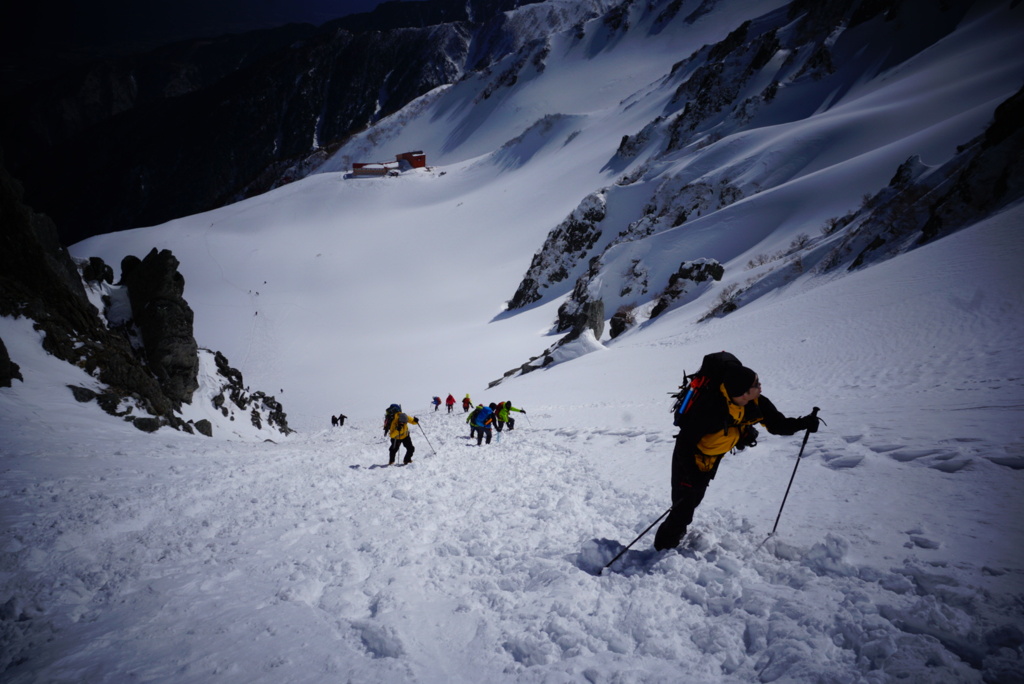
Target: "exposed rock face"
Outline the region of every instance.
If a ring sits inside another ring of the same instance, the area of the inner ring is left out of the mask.
[[[130,422],[142,431],[153,432],[163,426],[213,436],[215,426],[207,419],[186,423],[176,411],[183,401],[189,401],[198,385],[199,354],[192,332],[193,313],[183,298],[184,280],[177,270],[178,262],[169,251],[153,251],[144,259],[126,258],[124,280],[134,319],[112,321],[116,327],[109,328],[89,301],[75,263],[58,243],[52,222],[23,205],[20,185],[0,166],[0,305],[0,315],[32,319],[46,351],[58,359],[76,365],[99,382],[67,387],[79,402],[95,402],[108,414]],[[250,392],[244,386],[241,374],[228,366],[227,359],[217,353],[217,371],[223,370],[236,411],[224,411],[228,424],[239,411],[257,428],[284,434],[291,433],[281,403],[261,392]],[[109,294],[121,289],[112,285],[112,269],[95,257],[81,264],[85,281]],[[6,346],[0,340],[0,387],[10,387],[12,379],[22,379],[16,360],[9,358]],[[141,337],[140,350],[132,346]]]
[[[87,283],[97,283],[104,282],[112,285],[114,276],[113,269],[98,257],[90,257],[87,263],[83,266],[81,271],[82,279]]]
[[[0,387],[11,387],[14,379],[23,381],[19,366],[11,360],[5,345],[0,338]]]
[[[922,175],[920,160],[913,156],[900,166],[887,187],[867,199],[858,211],[832,219],[829,223],[842,238],[816,268],[823,272],[845,265],[849,270],[857,269],[868,263],[880,261],[957,230],[995,212],[1024,197],[1024,87],[997,108],[992,121],[983,133],[968,143],[960,146],[960,153],[942,166]]]
[[[686,253],[676,273],[669,271],[672,264],[648,257],[673,245],[672,231],[686,231],[700,219],[785,181],[786,175],[754,168],[744,161],[721,173],[699,163],[674,166],[677,152],[684,156],[712,146],[756,121],[777,123],[802,119],[829,105],[819,94],[845,92],[850,70],[860,70],[866,79],[904,62],[953,31],[970,7],[970,3],[944,3],[927,22],[919,21],[915,5],[899,0],[795,0],[739,25],[718,43],[704,45],[674,64],[663,85],[675,89],[663,107],[633,135],[625,135],[608,167],[622,173],[614,184],[590,195],[571,216],[553,229],[507,305],[512,310],[563,297],[552,330],[569,333],[560,342],[509,375],[555,363],[568,356],[565,343],[578,339],[586,313],[600,304],[614,312],[610,322],[612,338],[699,295],[724,276],[722,264],[699,253]],[[871,230],[851,231],[863,214],[831,219],[823,234],[852,234],[828,258],[832,265],[849,262],[860,249],[865,256],[907,246],[907,236],[925,239],[963,225],[962,217],[1013,196],[1021,155],[1003,143],[991,147],[944,189],[943,199],[929,207],[930,220],[922,226],[921,203],[931,201],[930,188],[914,184],[915,164],[909,164],[894,181],[893,188],[871,205],[880,208]],[[757,257],[747,268],[757,269],[744,284],[727,283],[708,316],[726,314],[815,264],[825,250],[814,251],[821,240],[799,235],[787,251]],[[853,58],[870,52],[866,41],[891,40],[882,65]],[[1013,125],[1023,117],[1009,104],[1001,116],[1000,136],[1011,141]],[[684,3],[647,4],[661,8],[658,23],[680,13]],[[604,17],[607,26],[618,30],[629,16],[613,9]],[[716,0],[705,0],[684,19],[689,23],[713,8]],[[636,195],[645,185],[655,189],[637,212]],[[846,30],[872,21],[880,33]],[[814,84],[818,81],[835,84],[831,90]],[[625,218],[629,224],[616,234]]]
[[[630,328],[635,324],[635,317],[628,308],[622,308],[614,313],[609,321],[609,332],[610,338],[614,339]]]
[[[106,384],[119,396],[132,398],[143,410],[170,421],[174,419],[171,403],[151,374],[139,363],[126,339],[105,327],[95,308],[88,301],[74,262],[58,244],[56,228],[48,218],[35,213],[21,202],[21,186],[0,167],[0,260],[0,315],[31,318],[43,336],[43,348],[55,357],[76,365]]]
[[[520,285],[508,304],[510,310],[522,308],[544,297],[543,291],[555,284],[579,275],[582,265],[587,263],[590,252],[602,235],[601,224],[606,215],[605,197],[603,193],[595,193],[583,200],[577,208],[558,226],[552,230],[541,249],[534,255],[531,264]]]
[[[599,340],[603,334],[605,322],[604,307],[603,300],[588,301],[583,305],[573,321],[571,331],[569,336],[561,341],[563,343],[568,340],[578,338],[585,330],[591,330],[594,334],[595,338]]]
[[[214,354],[218,375],[224,379],[220,392],[213,400],[214,406],[220,409],[226,417],[229,413],[225,400],[229,400],[242,411],[247,411],[252,425],[258,429],[262,429],[264,421],[284,434],[288,434],[292,432],[287,423],[287,418],[282,406],[275,398],[260,391],[250,393],[243,380],[242,374],[230,365],[226,357],[218,351]],[[197,429],[201,428],[197,422]]]
[[[704,258],[691,262],[683,262],[676,273],[670,276],[668,286],[656,302],[650,313],[652,319],[663,312],[677,299],[687,291],[692,284],[705,282],[709,280],[720,281],[724,273],[724,268],[717,260]]]
[[[177,269],[179,262],[168,249],[158,252],[155,248],[142,260],[130,255],[122,261],[122,282],[127,288],[133,318],[141,334],[149,367],[156,376],[166,395],[180,407],[181,402],[190,403],[193,393],[198,387],[198,347],[193,336],[194,313],[184,299],[184,279]]]
[[[590,343],[595,349],[600,346],[599,340],[604,331],[605,319],[605,312],[603,300],[598,299],[593,300],[586,300],[577,308],[576,313],[571,320],[571,328],[568,333],[553,344],[541,354],[532,358],[520,367],[507,371],[502,378],[490,382],[488,387],[495,387],[506,379],[518,375],[522,375],[547,366],[555,362],[559,348],[587,337],[586,333],[591,333],[593,337]]]
[[[993,121],[976,143],[976,151],[970,160],[956,175],[950,188],[930,209],[929,217],[922,229],[922,242],[950,232],[963,224],[965,218],[975,218],[1000,209],[1024,195],[1024,88],[996,109]]]

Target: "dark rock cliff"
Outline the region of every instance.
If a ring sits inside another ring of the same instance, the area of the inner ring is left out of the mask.
[[[55,226],[47,217],[37,214],[21,202],[21,187],[4,169],[0,170],[0,315],[33,319],[36,329],[42,333],[42,346],[53,356],[78,366],[107,386],[112,395],[132,398],[146,413],[174,422],[173,405],[156,380],[136,358],[131,346],[124,337],[109,330],[100,319],[96,308],[89,303],[75,265],[65,250],[59,246]]]
[[[177,403],[190,402],[194,392],[198,387],[198,347],[193,336],[193,312],[183,297],[185,284],[183,276],[177,270],[179,262],[169,250],[158,251],[154,248],[143,260],[130,255],[122,261],[122,282],[127,288],[133,318],[141,334],[148,365],[157,378],[168,397]]]
[[[414,3],[386,3],[372,13],[350,17],[320,26],[301,25],[169,45],[147,54],[90,61],[56,79],[22,88],[0,82],[0,144],[5,150],[8,169],[24,183],[27,203],[54,219],[65,246],[95,234],[148,225],[204,211],[268,189],[299,174],[353,134],[440,85],[453,82],[467,70],[483,67],[516,46],[503,34],[504,11],[532,3],[521,0],[426,0]]]
[[[164,426],[213,436],[214,428],[208,420],[185,421],[178,413],[183,403],[191,403],[198,388],[199,351],[192,332],[192,312],[183,296],[184,280],[177,270],[178,262],[169,251],[153,251],[143,259],[126,258],[121,286],[113,286],[112,269],[96,257],[76,264],[58,243],[56,227],[50,219],[33,211],[23,202],[22,187],[0,164],[0,316],[30,319],[40,335],[42,347],[52,356],[79,367],[96,381],[67,387],[79,402],[94,401],[110,415],[129,421],[141,430],[152,432]],[[273,397],[246,389],[240,373],[230,368],[223,355],[204,352],[215,356],[220,395],[228,393],[234,407],[247,416],[257,429],[270,428],[283,435],[291,432],[282,406]],[[105,309],[102,313],[90,302],[83,279],[93,288],[120,294],[131,303],[131,315],[122,320],[112,315],[110,294],[104,295]],[[11,358],[6,345],[0,339],[0,387],[11,387],[14,380],[24,380],[16,358]],[[232,410],[214,401],[212,408],[233,421]]]

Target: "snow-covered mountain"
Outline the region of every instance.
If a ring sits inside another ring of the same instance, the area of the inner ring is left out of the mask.
[[[504,69],[438,95],[413,121],[373,129],[375,147],[447,138],[439,129],[464,116],[478,122],[479,107],[500,100],[499,132],[524,131],[487,154],[487,162],[511,167],[557,154],[561,177],[583,178],[591,192],[579,192],[579,204],[551,231],[510,300],[511,310],[572,293],[560,308],[556,331],[569,331],[587,303],[600,302],[608,316],[617,311],[631,326],[695,296],[708,277],[701,268],[686,287],[693,258],[746,265],[728,269],[722,290],[730,310],[806,270],[828,271],[862,264],[881,243],[888,255],[926,237],[940,195],[973,158],[951,160],[953,147],[966,144],[988,123],[993,102],[1008,97],[1019,87],[1021,72],[1011,33],[990,42],[991,51],[975,52],[985,22],[967,23],[955,38],[947,35],[970,11],[969,2],[938,8],[928,4],[793,4],[757,15],[748,3],[749,17],[719,41],[701,46],[688,45],[684,39],[717,34],[668,30],[664,27],[694,21],[694,14],[681,19],[681,5],[638,7],[590,26],[590,32],[557,35],[528,54],[507,59]],[[619,82],[630,90],[564,101],[549,97],[558,70],[601,70],[586,82]],[[441,163],[460,159],[472,145],[462,142],[439,149]],[[989,211],[1021,195],[1017,187],[983,203]],[[991,159],[979,166],[992,169],[991,177],[1020,174]],[[905,187],[948,161],[929,185]],[[325,168],[336,169],[354,156],[345,149]],[[894,204],[915,208],[893,226]],[[892,178],[901,184],[881,198],[871,198]],[[873,229],[863,226],[871,211],[885,215]],[[1018,156],[1019,139],[1000,153],[1010,159]],[[957,112],[940,105],[956,90]],[[459,109],[475,87],[474,110]],[[736,234],[732,240],[720,240],[724,228]],[[679,258],[650,258],[670,251]],[[730,27],[746,17],[730,16]],[[617,79],[617,69],[634,70]],[[600,116],[608,125],[592,125]]]
[[[35,80],[27,75],[48,67],[37,63],[40,44],[20,33],[13,43],[32,42],[30,49],[20,50],[3,40],[0,49],[11,56],[0,73],[0,141],[8,169],[23,182],[30,205],[55,219],[64,245],[98,234],[166,221],[228,204],[301,176],[320,163],[344,140],[432,89],[455,81],[469,71],[482,69],[524,45],[603,13],[614,0],[579,0],[539,3],[528,0],[418,0],[386,3],[372,12],[347,16],[319,26],[293,23],[276,28],[173,43],[145,53],[102,57],[73,51],[52,78]],[[51,16],[58,23],[69,13],[35,7],[31,13]],[[208,21],[227,8],[204,8]],[[24,25],[4,15],[0,27]],[[118,24],[113,16],[103,22],[107,30]],[[83,32],[90,22],[82,21],[76,27]]]
[[[107,264],[168,248],[178,259],[199,345],[222,351],[248,382],[277,395],[298,433],[262,443],[257,433],[213,429],[214,438],[162,429],[147,435],[72,397],[66,385],[96,386],[96,378],[45,353],[29,320],[0,318],[0,335],[24,379],[0,390],[4,575],[0,596],[4,675],[12,681],[616,681],[1019,681],[1024,655],[1020,605],[1024,590],[1020,346],[1024,323],[1019,155],[1023,8],[1014,4],[686,2],[624,4],[427,95],[354,139],[313,175],[258,197],[170,223],[92,238],[71,248],[74,257],[101,256]],[[798,472],[801,439],[764,436],[756,448],[726,457],[681,552],[654,553],[646,535],[604,576],[597,570],[666,510],[673,439],[668,396],[705,353],[728,348],[759,373],[766,394],[791,417],[819,406],[828,426],[809,438]],[[489,446],[468,448],[463,414],[432,411],[429,399],[450,394],[483,402],[509,400],[528,412]],[[378,422],[392,401],[421,418],[413,466],[390,469]],[[430,166],[380,178],[351,178],[353,161],[387,161],[409,150],[424,150]],[[328,428],[338,411],[349,416],[344,428]]]

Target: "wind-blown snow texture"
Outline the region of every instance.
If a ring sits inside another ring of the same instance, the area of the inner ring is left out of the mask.
[[[625,245],[648,273],[673,273],[682,259],[718,258],[727,276],[616,339],[584,337],[559,349],[563,362],[487,389],[487,383],[551,344],[551,323],[573,282],[516,313],[503,310],[547,235],[587,197],[629,171],[604,169],[623,137],[644,129],[679,83],[658,85],[674,63],[781,3],[729,3],[687,23],[695,2],[657,32],[635,7],[630,30],[615,37],[600,19],[585,26],[588,39],[553,36],[544,70],[474,104],[486,80],[471,78],[426,98],[340,154],[337,168],[233,206],[161,226],[94,238],[73,248],[74,256],[122,257],[168,247],[180,261],[200,345],[222,350],[252,386],[278,395],[299,434],[271,442],[222,420],[211,439],[163,429],[149,436],[73,399],[64,385],[96,383],[81,371],[45,355],[29,322],[0,318],[0,335],[26,380],[0,392],[0,607],[0,668],[10,682],[677,682],[681,681],[1014,682],[1024,673],[1024,442],[1022,438],[1024,302],[1020,203],[940,240],[851,272],[789,269],[733,313],[699,323],[727,286],[751,277],[744,265],[857,208],[863,194],[881,189],[910,154],[935,167],[982,130],[997,104],[1020,88],[1024,56],[1007,51],[1024,7],[978,7],[928,50],[839,93],[817,115],[723,135],[716,143],[653,163],[650,180],[611,188],[606,222],[618,232],[639,217],[661,181],[698,166],[716,183],[743,168],[775,183],[699,218]],[[789,416],[819,407],[828,425],[810,438],[775,534],[768,541],[802,437],[763,436],[757,448],[726,457],[681,550],[656,554],[647,535],[604,575],[597,571],[666,509],[673,438],[668,394],[705,353],[727,348],[760,373],[765,393]],[[490,445],[475,447],[461,413],[433,412],[429,398],[450,393],[482,402],[509,400],[528,412]],[[389,468],[379,419],[392,401],[421,418],[413,465]],[[346,179],[344,156],[383,159],[408,149],[425,149],[433,168],[388,179]],[[350,416],[343,429],[326,427],[338,411]]]

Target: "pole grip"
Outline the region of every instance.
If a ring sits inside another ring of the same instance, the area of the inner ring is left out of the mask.
[[[800,454],[798,457],[798,462],[802,454],[805,447],[808,441],[811,430],[807,429],[805,433],[801,447]],[[809,414],[809,417],[817,419],[817,414],[820,409],[816,405],[812,410],[811,414]],[[795,475],[795,469],[794,472]]]

